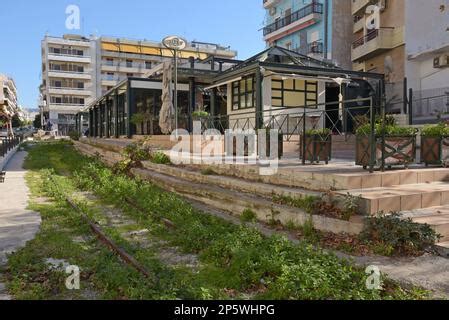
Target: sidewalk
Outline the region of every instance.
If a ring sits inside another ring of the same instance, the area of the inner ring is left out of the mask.
[[[22,167],[24,160],[26,156],[26,152],[19,152],[12,157],[5,169],[6,175],[5,183],[0,185],[0,265],[5,265],[7,261],[6,255],[16,251],[25,245],[27,241],[32,240],[39,229],[41,220],[38,214],[27,210],[29,195],[29,190],[25,181],[25,176],[26,172]],[[0,300],[12,298],[5,293],[4,285],[0,282]]]

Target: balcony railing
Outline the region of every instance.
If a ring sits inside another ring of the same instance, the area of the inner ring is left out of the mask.
[[[52,86],[48,89],[57,90],[65,90],[82,91],[89,91],[89,88],[87,87],[83,88],[73,87],[55,87]]]
[[[360,38],[353,42],[353,49],[355,49],[376,38],[379,36],[379,29],[375,29],[367,33],[367,35],[366,35],[361,38]]]
[[[263,30],[264,37],[265,36],[293,23],[308,16],[312,14],[323,14],[323,5],[319,3],[313,3],[308,5],[301,9],[267,26]]]

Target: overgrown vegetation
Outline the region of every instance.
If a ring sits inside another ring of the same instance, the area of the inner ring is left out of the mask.
[[[290,196],[282,195],[273,195],[272,198],[273,202],[279,204],[298,208],[309,214],[325,216],[342,220],[349,221],[351,217],[357,214],[360,198],[349,194],[344,197],[343,208],[339,208],[335,202],[331,200],[331,197],[305,196],[301,198],[294,198]]]
[[[449,127],[447,123],[440,123],[436,125],[427,125],[422,129],[421,134],[422,136],[429,137],[440,137],[449,136]]]
[[[376,217],[367,218],[365,230],[361,235],[361,239],[371,244],[375,249],[376,253],[389,256],[394,254],[409,255],[420,255],[427,249],[438,241],[439,237],[435,231],[428,225],[415,223],[410,219],[404,219],[397,213],[391,214],[382,214]]]
[[[116,257],[97,247],[95,242],[90,243],[94,249],[83,249],[83,244],[74,244],[69,236],[61,242],[59,234],[86,234],[86,227],[68,206],[59,200],[53,207],[42,206],[34,208],[43,213],[44,223],[38,238],[10,260],[14,267],[10,269],[10,279],[9,286],[16,295],[26,291],[26,297],[39,298],[48,297],[62,279],[47,281],[48,275],[43,272],[42,258],[50,256],[68,260],[83,267],[84,272],[83,279],[92,285],[92,289],[101,292],[103,297],[125,299],[135,298],[174,299],[246,298],[275,299],[420,299],[425,297],[421,291],[405,290],[385,280],[384,290],[367,290],[366,285],[366,274],[349,262],[307,244],[296,245],[281,236],[265,237],[255,229],[245,226],[236,226],[195,209],[175,194],[166,192],[151,184],[112,171],[94,160],[81,156],[68,143],[40,144],[31,150],[27,162],[27,168],[34,171],[33,175],[43,175],[42,169],[52,169],[59,184],[68,192],[78,189],[95,193],[105,204],[119,208],[142,227],[148,229],[152,237],[178,248],[184,253],[199,255],[201,264],[197,271],[171,269],[138,249],[127,247],[136,258],[147,266],[162,279],[159,286],[148,286],[137,274],[123,266]],[[161,219],[169,219],[177,228],[168,230]],[[46,192],[51,189],[45,181],[39,186]],[[313,225],[303,227],[305,233],[313,232]],[[30,183],[35,179],[32,175]],[[64,221],[56,223],[60,219]]]
[[[81,136],[79,132],[75,131],[70,131],[68,134],[68,135],[70,138],[71,139],[75,141],[79,141]]]
[[[396,136],[411,136],[416,135],[417,131],[414,127],[404,127],[398,126],[394,117],[392,116],[386,116],[385,119],[378,117],[375,124],[375,135]],[[359,126],[356,131],[356,134],[360,136],[366,136],[371,134],[371,125],[369,122]]]
[[[171,164],[171,160],[170,159],[165,153],[161,151],[156,151],[158,152],[151,153],[150,157],[150,161],[156,164],[161,164],[166,165]]]
[[[242,213],[240,217],[241,221],[246,222],[255,222],[257,219],[257,214],[253,211],[252,210],[247,208]]]

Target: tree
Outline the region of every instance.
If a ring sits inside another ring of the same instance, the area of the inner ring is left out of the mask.
[[[23,122],[17,114],[15,114],[12,119],[12,127],[15,128],[19,128],[23,126],[24,124]]]
[[[42,128],[41,121],[41,115],[39,114],[38,113],[35,117],[34,122],[33,120],[33,125],[36,129],[40,129]]]

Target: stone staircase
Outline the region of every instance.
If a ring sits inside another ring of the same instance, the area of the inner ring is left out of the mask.
[[[404,218],[410,218],[415,222],[429,225],[438,233],[442,236],[438,245],[440,252],[445,256],[449,256],[449,183],[448,178],[449,170],[445,169],[417,169],[400,171],[380,173],[380,180],[375,177],[371,183],[366,184],[370,187],[350,190],[341,190],[336,193],[342,195],[349,194],[362,197],[361,204],[361,210],[366,214],[371,215],[381,212],[398,212],[402,214]]]
[[[282,222],[294,221],[300,225],[308,216],[302,210],[273,203],[273,196],[286,196],[294,198],[303,198],[307,196],[320,196],[326,191],[332,190],[336,197],[341,199],[348,194],[362,197],[360,207],[362,214],[371,215],[381,212],[399,212],[419,223],[426,223],[433,227],[442,237],[439,247],[447,257],[449,253],[449,169],[437,168],[421,168],[371,173],[349,166],[339,165],[299,167],[297,159],[282,163],[277,174],[272,176],[261,176],[257,166],[243,165],[201,165],[167,166],[144,162],[144,169],[135,169],[134,173],[142,178],[156,183],[166,189],[179,193],[188,198],[240,216],[244,209],[251,209],[258,214],[258,218],[266,221],[275,211]],[[314,217],[318,229],[335,232],[358,233],[363,226],[361,217],[356,217],[349,222],[323,217]],[[106,163],[113,163],[120,160],[120,156],[112,151],[99,149],[95,146],[77,143],[76,147],[83,153],[94,155],[98,152],[102,154]]]

